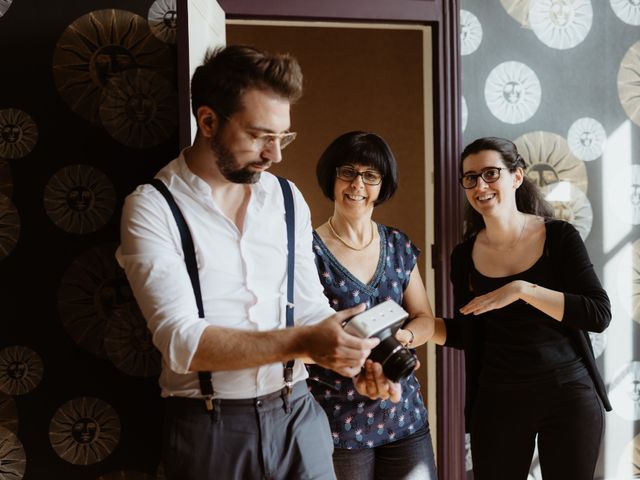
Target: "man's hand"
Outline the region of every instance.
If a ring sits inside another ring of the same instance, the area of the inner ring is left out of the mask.
[[[402,388],[399,383],[392,382],[385,377],[383,373],[382,364],[367,360],[363,371],[353,379],[356,389],[361,395],[366,396],[372,399],[388,399],[395,404],[401,400]]]
[[[370,352],[379,342],[378,338],[361,339],[345,332],[342,327],[343,322],[365,309],[363,304],[341,311],[335,314],[316,325],[310,327],[310,333],[306,339],[304,347],[309,357],[317,364],[330,369],[346,377],[353,377],[359,373]]]

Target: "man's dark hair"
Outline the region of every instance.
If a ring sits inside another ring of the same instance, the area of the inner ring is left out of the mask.
[[[191,81],[191,89],[192,111],[195,116],[199,107],[205,105],[211,107],[224,120],[242,108],[241,99],[246,91],[252,89],[271,91],[292,103],[298,100],[302,93],[302,73],[297,60],[288,54],[270,54],[249,46],[239,45],[215,48],[206,54],[203,64],[196,68]]]
[[[510,172],[515,172],[519,166],[526,172],[527,166],[524,159],[519,153],[515,144],[509,140],[497,137],[483,137],[476,140],[466,146],[461,155],[459,166],[459,175],[463,176],[463,162],[469,155],[476,154],[482,151],[494,151],[499,154],[504,164]],[[522,183],[516,191],[516,206],[520,212],[533,214],[546,218],[553,218],[554,214],[552,207],[548,204],[535,184],[525,176]],[[485,227],[483,217],[467,202],[465,210],[464,225],[464,239],[472,238]]]
[[[383,175],[379,196],[374,205],[379,205],[392,197],[396,190],[398,183],[397,164],[394,156],[385,140],[376,134],[359,131],[352,131],[341,135],[332,142],[321,155],[316,167],[316,174],[318,183],[326,197],[333,201],[336,176],[336,168],[348,164],[357,164],[374,168]]]

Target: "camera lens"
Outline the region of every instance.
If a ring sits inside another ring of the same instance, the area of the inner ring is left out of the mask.
[[[398,382],[412,373],[417,365],[416,360],[411,351],[403,347],[393,335],[389,335],[376,346],[372,351],[369,358],[382,364],[384,375],[390,380],[394,382]]]

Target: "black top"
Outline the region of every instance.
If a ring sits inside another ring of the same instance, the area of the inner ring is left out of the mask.
[[[571,224],[558,220],[547,220],[546,225],[546,238],[542,256],[531,268],[514,276],[499,278],[485,277],[475,270],[471,255],[475,236],[456,246],[451,256],[451,279],[454,290],[455,316],[450,319],[444,318],[447,331],[446,346],[465,350],[466,384],[465,411],[467,415],[467,426],[481,374],[504,367],[505,359],[486,354],[496,352],[496,346],[500,349],[528,346],[528,353],[539,354],[534,344],[549,342],[558,342],[559,351],[543,353],[546,365],[541,366],[543,375],[551,370],[552,364],[569,372],[579,363],[583,363],[590,375],[606,410],[611,410],[604,385],[596,366],[588,331],[601,332],[609,325],[611,318],[610,302],[596,275],[585,247],[577,231]],[[515,279],[523,279],[547,288],[563,292],[565,302],[563,320],[559,322],[519,300],[507,307],[476,316],[464,316],[458,310],[476,296],[486,293]],[[537,373],[528,358],[520,358],[516,366],[517,372]],[[485,363],[488,357],[491,362],[488,369]]]

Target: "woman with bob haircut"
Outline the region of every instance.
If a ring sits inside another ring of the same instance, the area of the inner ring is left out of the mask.
[[[324,194],[334,205],[333,215],[314,232],[313,246],[318,270],[329,303],[336,311],[363,303],[369,308],[390,298],[408,310],[409,317],[395,337],[409,349],[419,346],[432,336],[434,325],[433,314],[416,264],[419,251],[401,230],[375,223],[372,219],[374,208],[392,197],[398,186],[397,163],[387,143],[377,134],[354,131],[339,136],[323,152],[316,167],[317,180]],[[327,414],[331,427],[334,444],[333,462],[338,479],[367,480],[386,478],[436,480],[435,464],[426,410],[415,373],[400,381],[402,393],[398,404],[387,400],[372,400],[357,393],[352,380],[316,365],[309,365],[311,391]],[[380,365],[367,360],[369,368],[380,370]]]
[[[454,291],[455,318],[437,321],[433,342],[465,350],[467,428],[470,433],[474,475],[475,480],[511,479],[516,480],[527,478],[537,440],[542,477],[546,480],[591,480],[594,474],[604,425],[603,409],[611,409],[602,380],[597,370],[588,332],[601,332],[611,323],[610,301],[599,281],[580,235],[571,224],[553,218],[553,212],[536,187],[525,175],[526,164],[512,141],[495,137],[486,137],[474,141],[463,150],[460,163],[460,182],[468,201],[463,242],[456,246],[451,256],[451,279]]]

